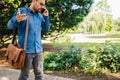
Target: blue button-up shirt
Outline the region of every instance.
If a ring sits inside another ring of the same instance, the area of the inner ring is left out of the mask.
[[[29,8],[20,8],[21,15],[22,14],[26,14],[26,9],[28,9],[29,17],[29,21],[28,32],[28,36],[26,49],[26,53],[41,53],[43,49],[42,50],[41,35],[41,29],[45,29],[43,30],[48,31],[50,28],[49,19],[48,17],[44,17],[39,13],[33,13],[31,9]],[[24,46],[24,40],[26,28],[26,20],[22,21],[19,23],[17,22],[16,17],[17,11],[16,11],[11,19],[9,20],[7,25],[8,29],[13,29],[16,25],[18,29],[18,42],[23,49]]]

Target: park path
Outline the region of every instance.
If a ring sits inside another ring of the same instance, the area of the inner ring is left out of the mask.
[[[120,41],[120,38],[92,38],[92,36],[103,37],[107,35],[108,34],[69,34],[70,38],[71,36],[72,41],[70,42],[77,42],[75,43],[80,42],[84,42],[97,43],[101,43],[107,41],[112,41],[117,40],[115,41]]]
[[[20,72],[19,70],[18,70],[7,68],[0,67],[0,80],[18,80],[18,79]],[[74,79],[66,78],[57,76],[49,75],[44,74],[44,75],[43,79],[46,80],[76,80]],[[34,74],[32,71],[29,76],[29,79],[27,80],[34,80]]]
[[[104,37],[108,34],[107,33],[99,34],[86,34],[78,33],[74,33],[72,34],[67,34],[67,37],[68,35],[71,39],[71,42],[74,43],[87,43],[85,42],[90,43],[88,42],[93,43],[102,43],[106,41],[120,41],[120,38],[114,38]],[[49,40],[42,40],[43,43],[51,43],[50,40],[50,38],[47,39]],[[98,37],[99,38],[94,38],[94,36]]]

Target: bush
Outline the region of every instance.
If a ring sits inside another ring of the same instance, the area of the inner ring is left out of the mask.
[[[44,65],[45,69],[48,70],[46,69],[53,70],[58,70],[67,69],[65,70],[70,69],[71,69],[75,67],[78,67],[80,58],[81,49],[79,47],[72,45],[73,46],[69,46],[71,47],[67,50],[63,52],[64,51],[58,51],[60,52],[53,54],[54,53],[50,53],[46,54],[46,58],[45,56],[44,61],[45,62]]]
[[[92,73],[101,72],[99,70],[100,66],[100,62],[98,56],[98,52],[97,54],[98,51],[96,47],[92,47],[86,50],[84,50],[84,51],[81,55],[81,60],[79,61],[79,65],[81,70],[84,70],[85,73]]]
[[[104,44],[94,46],[87,48],[81,48],[75,45],[70,46],[66,51],[59,51],[56,53],[46,53],[46,55],[44,57],[45,62],[44,65],[45,70],[73,70],[77,69],[78,70],[79,68],[79,72],[81,70],[86,73],[101,73],[99,72],[105,73],[105,71],[118,72],[120,69],[120,57],[119,50],[120,50],[117,46],[107,42],[108,43],[102,43]]]
[[[100,63],[101,67],[110,69],[112,72],[116,72],[120,70],[120,57],[119,50],[114,44],[106,43],[104,44],[102,44],[99,48],[99,60],[101,61],[101,65]]]

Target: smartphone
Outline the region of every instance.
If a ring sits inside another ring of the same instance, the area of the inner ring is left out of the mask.
[[[41,11],[42,14],[45,10],[45,9],[44,7]]]

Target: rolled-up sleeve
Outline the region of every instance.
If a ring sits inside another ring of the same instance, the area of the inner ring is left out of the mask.
[[[16,11],[11,19],[8,21],[7,26],[8,29],[12,29],[18,25],[18,23],[16,19],[16,15],[17,11]]]

